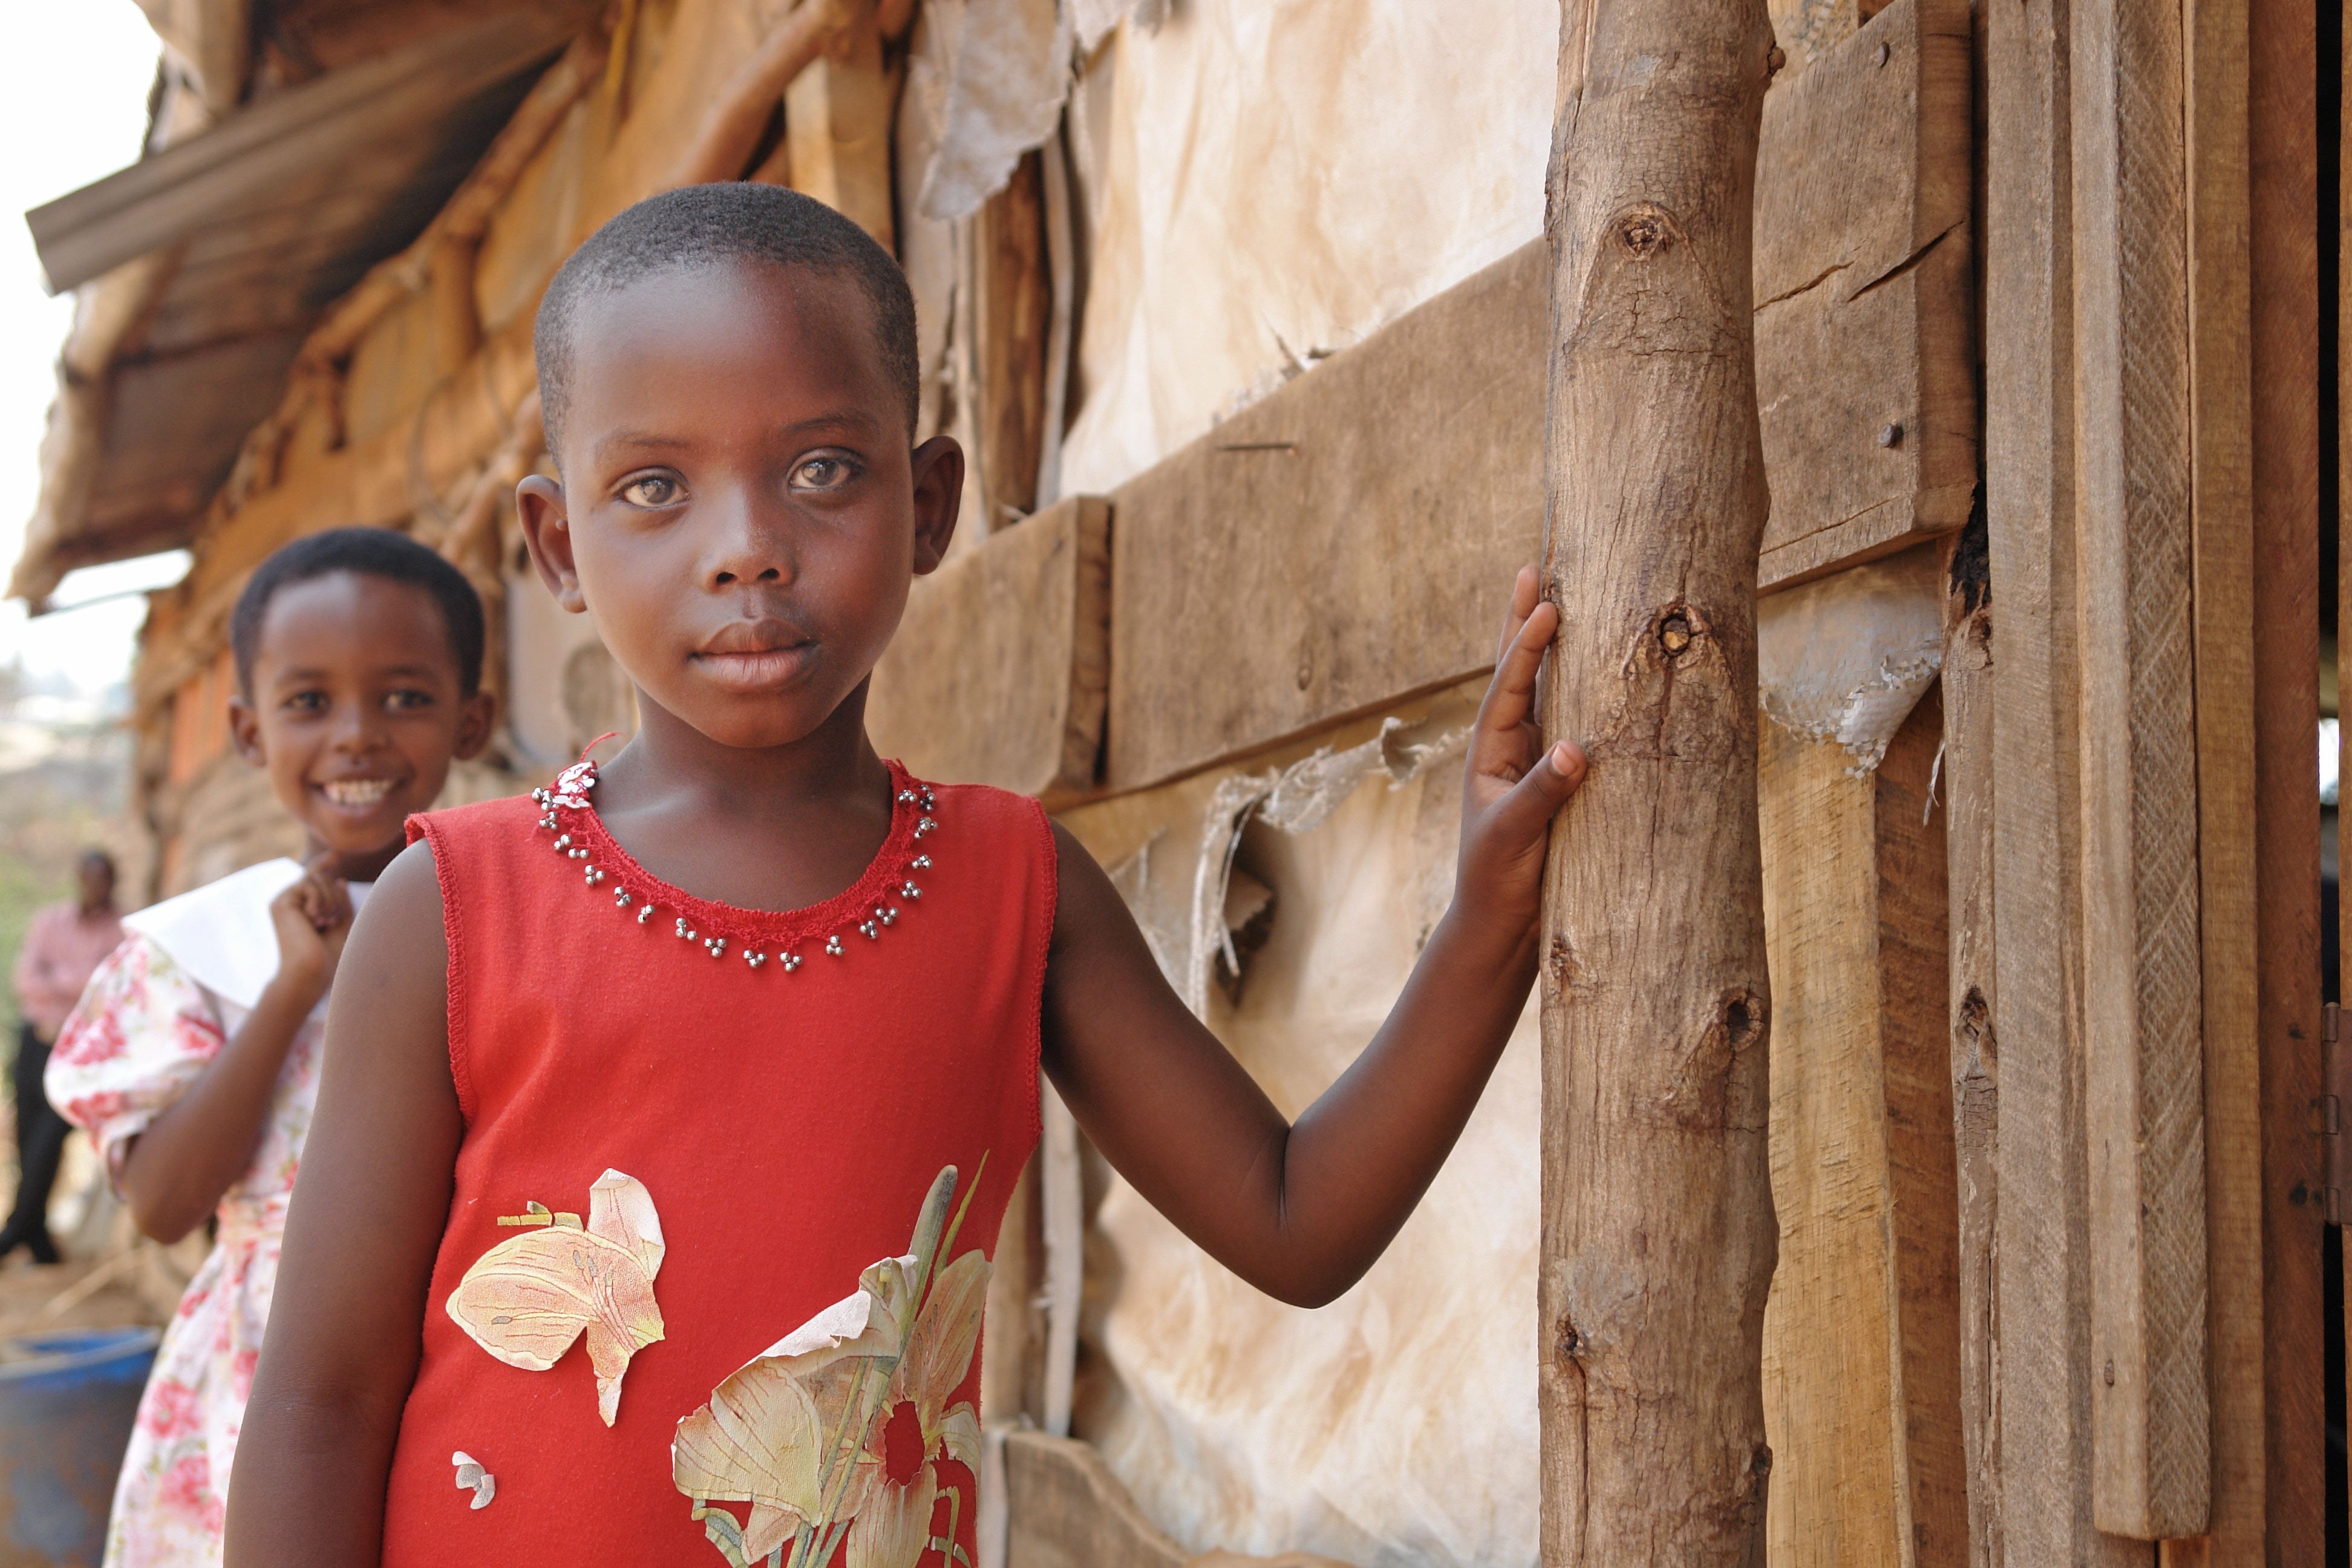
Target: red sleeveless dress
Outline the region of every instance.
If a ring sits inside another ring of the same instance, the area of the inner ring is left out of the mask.
[[[1035,1141],[1041,990],[1055,889],[1055,842],[1035,803],[989,788],[923,785],[893,765],[895,816],[885,846],[856,885],[825,904],[783,914],[712,905],[653,879],[609,837],[591,805],[594,769],[583,763],[543,792],[415,818],[436,858],[448,941],[449,1063],[467,1128],[386,1498],[385,1564],[776,1563],[782,1568],[935,1568],[948,1542],[976,1561],[979,1332],[989,1265],[1011,1189]]]

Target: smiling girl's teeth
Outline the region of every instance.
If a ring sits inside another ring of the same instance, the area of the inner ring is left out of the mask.
[[[367,807],[380,803],[393,788],[391,781],[380,779],[331,781],[320,784],[321,791],[331,803],[344,807]]]

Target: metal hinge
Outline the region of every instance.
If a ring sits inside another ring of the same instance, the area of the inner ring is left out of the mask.
[[[2315,1102],[2321,1145],[2321,1197],[2326,1222],[2337,1225],[2345,1224],[2345,1211],[2352,1203],[2352,1129],[2347,1129],[2347,1113],[2352,1113],[2352,1051],[2345,1050],[2340,1036],[2340,1007],[2334,1002],[2324,1005],[2321,1058],[2321,1094]]]

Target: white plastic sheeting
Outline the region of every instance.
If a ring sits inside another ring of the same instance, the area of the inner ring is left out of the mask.
[[[1556,75],[1558,7],[1516,0],[1360,0],[1339,6],[1309,0],[1181,0],[1152,30],[1142,15],[1116,32],[1081,76],[1071,116],[1072,148],[1089,222],[1087,289],[1077,358],[1081,399],[1063,458],[1063,492],[1108,489],[1205,431],[1216,419],[1540,235]],[[1082,28],[1094,13],[1120,1],[1078,6]]]
[[[1534,1338],[1539,1183],[1538,1025],[1530,1005],[1460,1145],[1404,1229],[1363,1281],[1335,1303],[1312,1312],[1282,1306],[1231,1276],[1115,1177],[1097,1213],[1089,1264],[1091,1379],[1080,1409],[1079,1434],[1095,1442],[1153,1521],[1193,1551],[1307,1552],[1381,1568],[1525,1568],[1537,1563],[1538,1456]],[[1170,977],[1286,1114],[1297,1115],[1344,1069],[1379,1027],[1452,892],[1462,742],[1475,693],[1460,693],[1399,721],[1358,726],[1335,745],[1270,769],[1209,778],[1068,814],[1072,829],[1108,862]],[[1245,961],[1237,997],[1213,983],[1226,944],[1225,890],[1237,858],[1275,896],[1267,944]]]
[[[1894,735],[1940,670],[1944,646],[1940,617],[1944,595],[1941,551],[1929,546],[1763,597],[1758,610],[1759,700],[1767,716],[1804,739],[1838,742],[1852,757],[1855,773],[1875,769]]]

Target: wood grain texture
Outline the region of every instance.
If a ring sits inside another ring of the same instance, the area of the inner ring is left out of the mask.
[[[1542,713],[1546,732],[1583,738],[1591,773],[1552,841],[1545,884],[1541,1001],[1544,1092],[1542,1247],[1538,1285],[1543,1559],[1549,1564],[1744,1564],[1760,1562],[1769,1468],[1759,1384],[1762,1314],[1777,1246],[1766,1144],[1768,996],[1758,835],[1755,580],[1767,503],[1753,357],[1751,224],[1757,137],[1772,42],[1762,0],[1568,0],[1561,23],[1560,93],[1546,193],[1552,298],[1545,460],[1547,593],[1563,613]]]
[[[1075,497],[992,537],[916,582],[901,627],[874,672],[867,700],[866,726],[878,751],[900,757],[919,774],[946,782],[985,783],[1059,803],[1093,788],[1102,736],[1108,632],[1109,506],[1101,497]]]
[[[1770,1116],[1773,1194],[1781,1239],[1763,1339],[1767,1422],[1774,1459],[1766,1554],[1780,1568],[1867,1563],[1954,1568],[1967,1561],[1969,1533],[1961,1424],[1956,1175],[1948,1045],[1944,819],[1927,803],[1942,731],[1937,699],[1930,694],[1897,734],[1878,771],[1855,777],[1841,747],[1801,740],[1770,722],[1759,733],[1759,791],[1767,931],[1774,999]]]
[[[1987,426],[1989,546],[2001,629],[1994,665],[1996,1031],[2001,1049],[1994,1300],[2000,1328],[1999,1512],[2007,1563],[2103,1568],[2147,1563],[2147,1551],[2097,1533],[2091,1514],[2089,1218],[2083,1107],[2078,660],[2075,611],[2071,92],[2068,0],[2028,0],[1989,8],[1987,50]]]
[[[2310,1134],[2310,1102],[2319,1093],[2319,817],[2314,742],[2317,707],[2318,509],[2315,13],[2315,0],[2255,0],[2248,6],[2250,216],[2256,840],[2263,1142],[2267,1552],[2272,1564],[2317,1563],[2325,1559],[2324,1379],[2311,1375],[2323,1352],[2322,1216],[2296,1195],[2318,1185],[2317,1142]]]
[[[1052,306],[1041,159],[1033,152],[1020,159],[1004,188],[991,196],[969,224],[971,286],[963,297],[972,301],[974,395],[979,450],[972,455],[982,490],[984,517],[968,520],[989,532],[1018,521],[1035,507],[1039,459],[1044,436],[1047,346]]]
[[[1240,413],[1117,491],[1107,784],[1114,789],[1141,788],[1415,691],[1447,684],[1492,663],[1495,629],[1512,574],[1540,550],[1545,253],[1539,244],[1516,252]]]
[[[2261,1142],[2257,1023],[2250,408],[2246,11],[2231,5],[2190,6],[2186,81],[2189,345],[2199,877],[2209,1261],[2209,1394],[2211,1411],[2211,1507],[2206,1536],[2192,1546],[2165,1549],[2167,1565],[2261,1568],[2264,1560],[2261,1225]]]
[[[2078,0],[2073,14],[2078,566],[2086,1079],[2091,1170],[2095,1515],[2102,1531],[2145,1540],[2202,1534],[2210,1513],[2210,1460],[2192,617],[2181,0]]]
[[[1966,0],[1899,0],[1801,69],[1786,71],[1767,96],[1759,143],[1754,272],[1758,379],[1766,464],[1773,493],[1759,583],[1777,587],[1961,526],[1969,513],[1977,476],[1977,403],[1969,339],[1970,249],[1969,17]]]
[[[2002,1562],[2000,1503],[1999,1326],[1996,1292],[2000,1056],[1994,900],[1997,773],[1993,732],[1995,607],[1989,596],[1989,564],[1980,521],[1959,537],[1946,560],[1945,652],[1939,682],[1943,710],[1942,790],[1946,811],[1948,1068],[1958,1201],[1956,1240],[1959,1382],[1958,1417],[1966,1469],[1968,1561],[1971,1568],[1994,1568]]]
[[[826,43],[824,53],[795,78],[785,90],[785,124],[792,188],[815,197],[855,221],[887,249],[896,251],[890,137],[898,89],[898,68],[886,63],[878,21],[871,9],[861,7]]]

